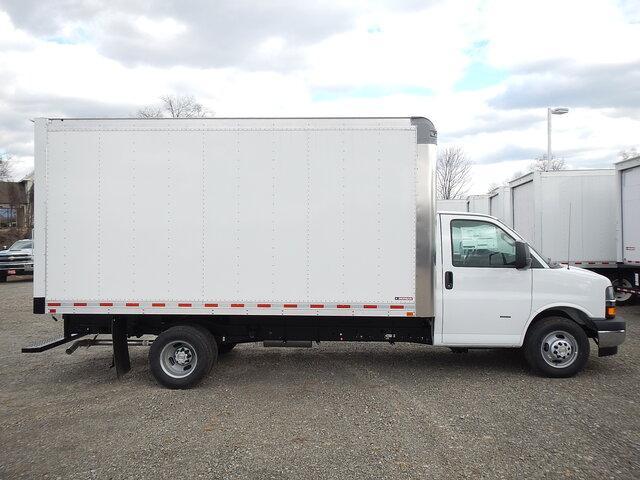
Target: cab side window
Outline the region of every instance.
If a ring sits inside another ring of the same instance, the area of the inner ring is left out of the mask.
[[[483,267],[496,268],[513,267],[516,256],[515,240],[497,225],[482,220],[451,220],[452,262],[455,267]]]

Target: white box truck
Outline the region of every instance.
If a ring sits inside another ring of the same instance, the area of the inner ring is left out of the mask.
[[[463,213],[436,214],[433,182],[437,133],[429,119],[411,118],[150,119],[36,119],[35,124],[35,248],[34,312],[62,318],[64,329],[62,337],[23,348],[23,352],[40,352],[71,341],[70,352],[79,345],[112,344],[117,374],[129,371],[129,345],[151,343],[148,362],[157,381],[170,388],[189,388],[207,375],[218,357],[244,341],[294,347],[314,341],[418,342],[463,351],[468,348],[521,347],[532,369],[549,376],[567,377],[581,370],[589,358],[590,338],[596,342],[601,356],[615,354],[625,335],[625,321],[616,318],[611,281],[591,272],[553,268],[510,228],[486,215]],[[95,334],[109,334],[111,339],[96,338]]]
[[[437,212],[467,212],[467,199],[436,199],[436,208]]]
[[[616,179],[615,199],[617,212],[616,235],[616,244],[618,267],[616,277],[612,281],[616,289],[618,302],[626,302],[640,295],[640,164],[640,156],[615,163]]]

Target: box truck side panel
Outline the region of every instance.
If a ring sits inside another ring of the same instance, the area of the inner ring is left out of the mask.
[[[622,215],[623,261],[626,263],[640,263],[640,166],[621,171]]]
[[[542,173],[539,179],[541,214],[541,241],[539,246],[542,254],[558,261],[582,262],[588,266],[588,262],[615,264],[615,214],[615,200],[612,193],[615,189],[615,174],[612,170],[605,172],[556,172]],[[597,232],[610,232],[607,236]]]
[[[237,313],[250,313],[245,307],[297,305],[308,310],[311,304],[348,306],[347,314],[367,304],[386,306],[401,304],[406,312],[416,307],[416,190],[417,152],[416,129],[407,120],[325,122],[228,122],[212,120],[186,122],[184,129],[171,124],[120,120],[52,121],[48,132],[46,222],[47,241],[46,298],[57,303],[78,302],[77,310],[112,304],[112,314],[128,307],[152,308],[189,306],[209,309],[206,314],[223,305]],[[385,310],[367,310],[367,314],[390,314]]]
[[[534,199],[534,182],[530,181],[512,188],[513,210],[513,224],[514,230],[535,247],[540,247],[535,242],[535,223],[534,216],[535,212]]]
[[[503,214],[502,203],[499,193],[490,197],[490,215],[494,216],[497,218],[502,219]]]

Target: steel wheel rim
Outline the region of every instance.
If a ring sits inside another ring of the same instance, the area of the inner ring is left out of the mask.
[[[567,332],[558,330],[550,333],[545,336],[541,344],[541,355],[547,364],[555,368],[566,368],[574,363],[578,355],[578,344],[574,336]]]
[[[164,373],[173,378],[184,378],[190,375],[195,369],[198,360],[195,348],[189,343],[185,341],[172,341],[163,347],[160,354],[160,364]]]
[[[628,292],[622,292],[616,291],[615,294],[616,301],[625,302],[631,298],[632,294]],[[616,279],[611,283],[615,287],[620,286],[624,288],[632,288],[632,285],[630,281],[624,278],[621,283]]]

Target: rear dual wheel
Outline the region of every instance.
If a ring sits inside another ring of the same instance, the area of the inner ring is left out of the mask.
[[[173,389],[186,389],[195,386],[210,372],[217,359],[218,353],[217,344],[212,334],[204,328],[196,325],[173,326],[161,333],[152,343],[149,353],[149,360],[152,373],[158,382],[164,386]]]

